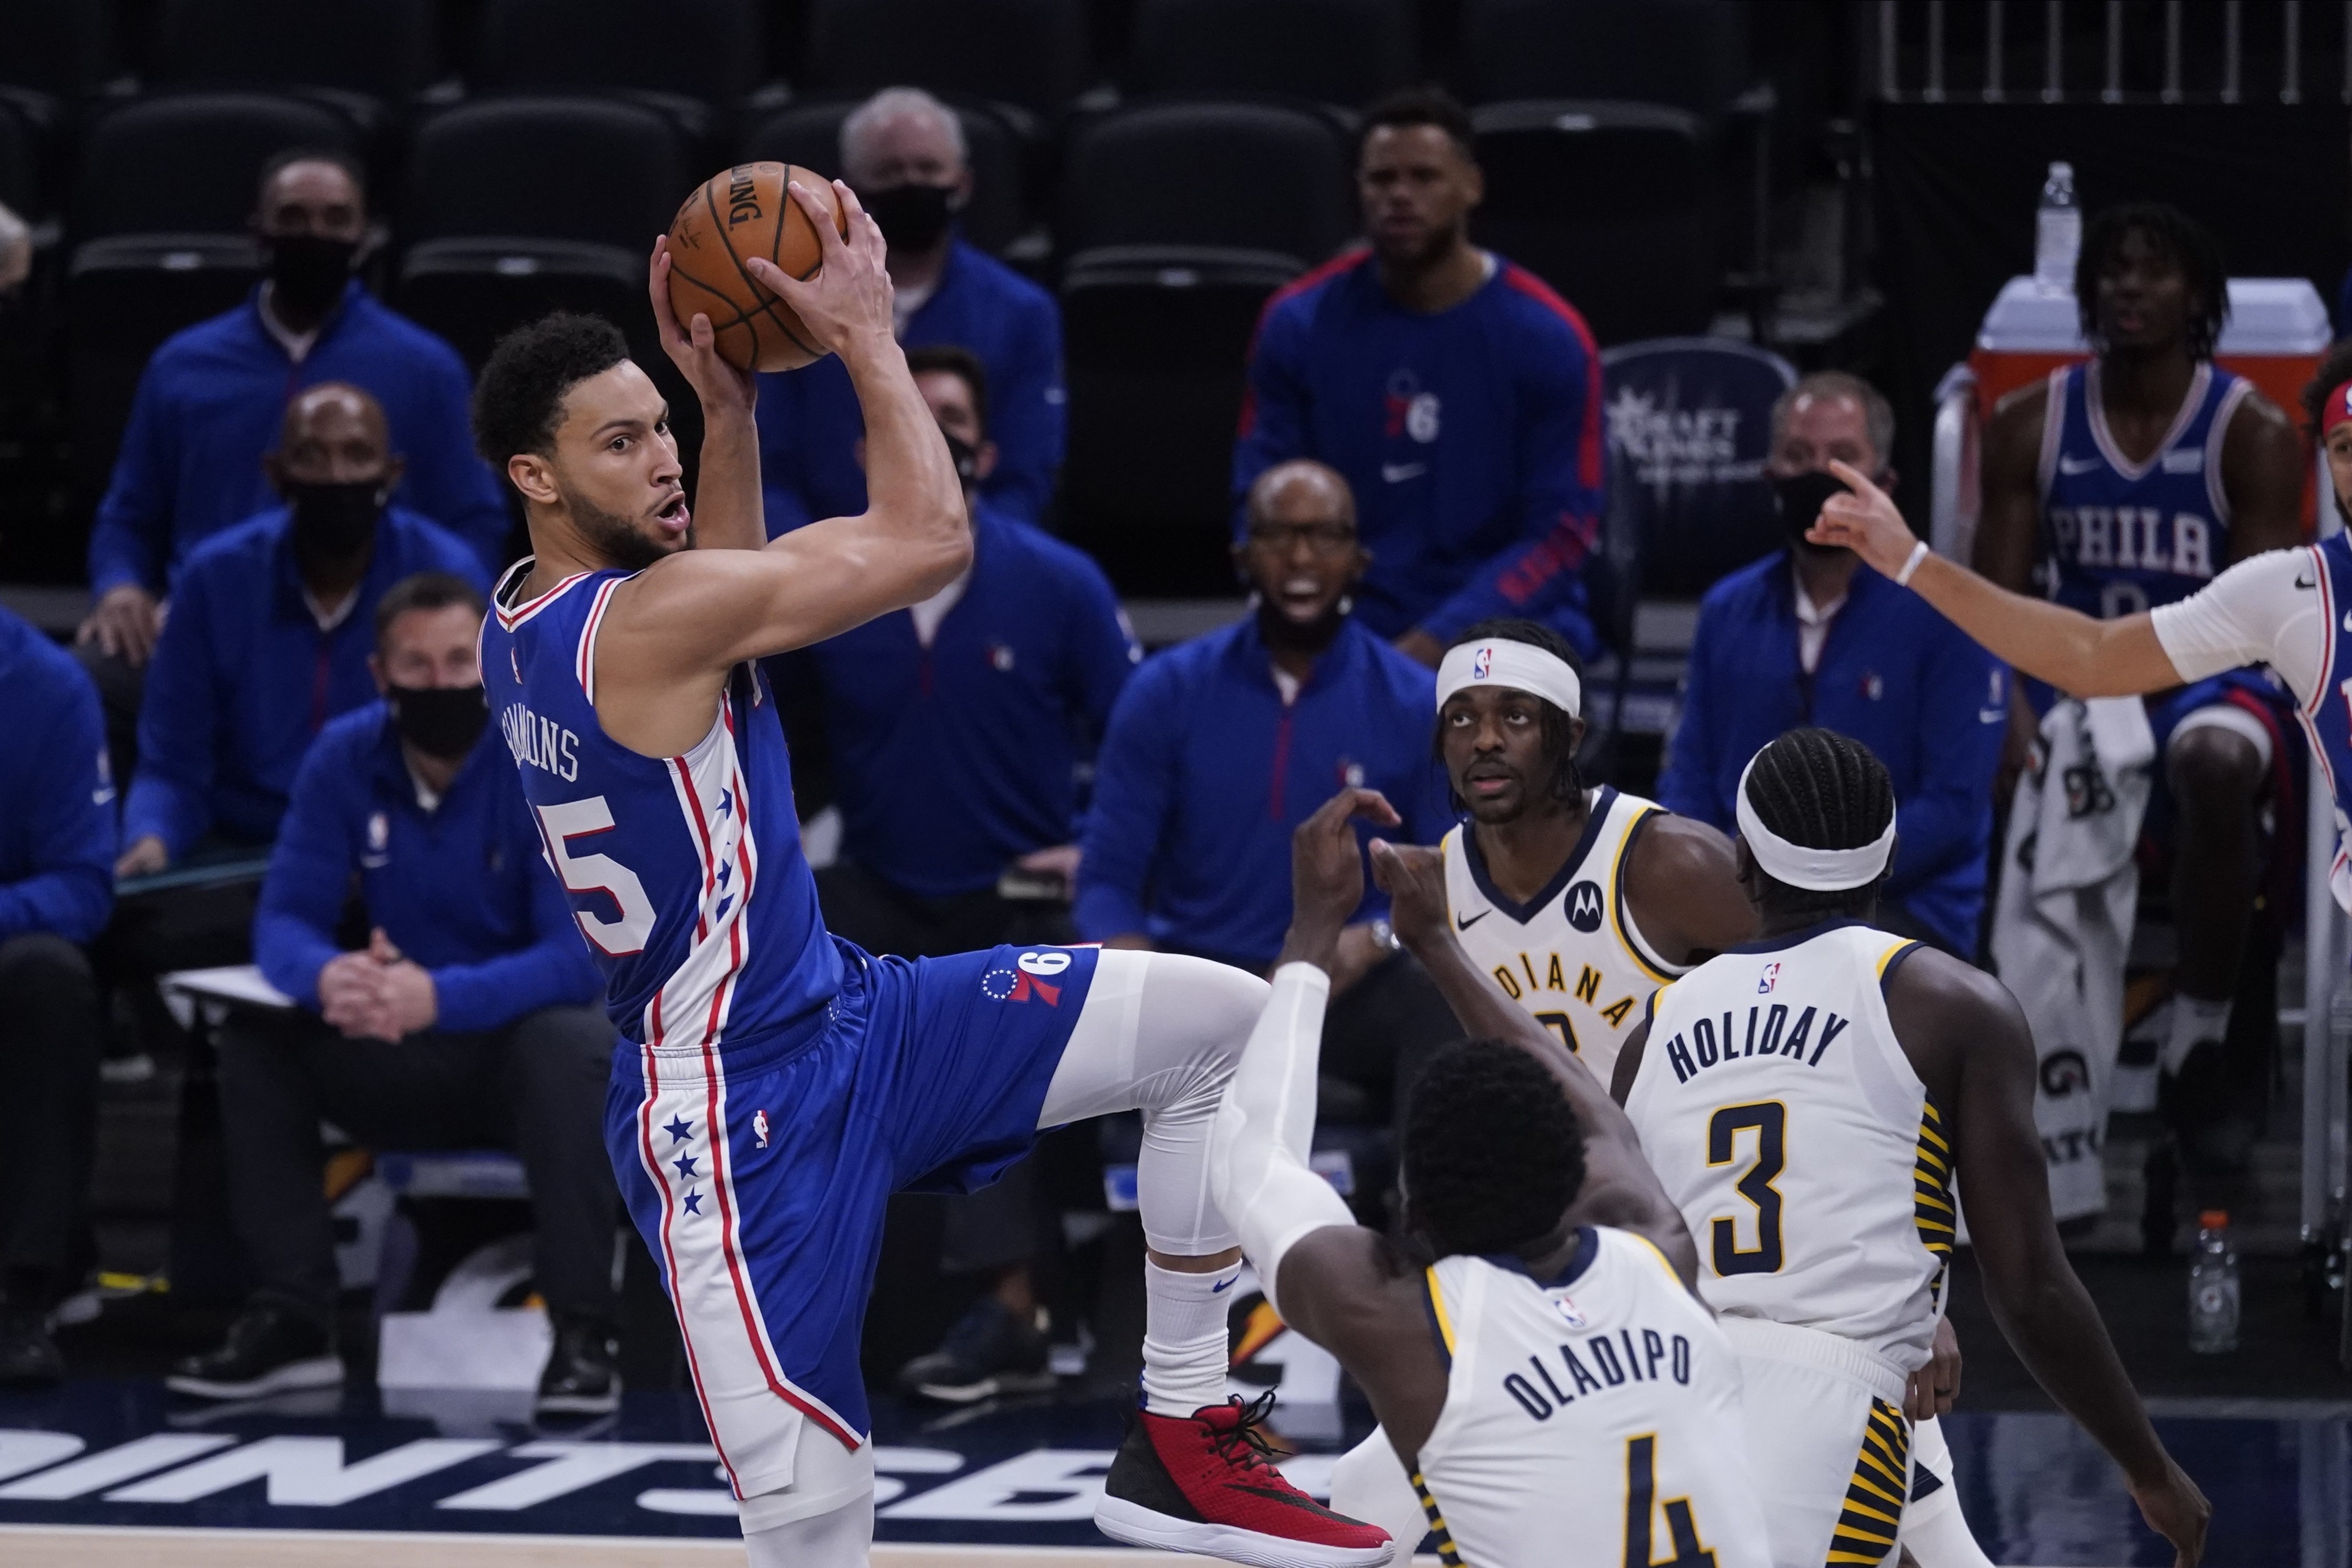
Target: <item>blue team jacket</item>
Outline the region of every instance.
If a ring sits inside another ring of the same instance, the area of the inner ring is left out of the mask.
[[[542,848],[499,728],[488,725],[432,811],[420,805],[387,706],[379,701],[341,716],[325,727],[302,760],[270,861],[253,931],[256,960],[273,986],[316,1011],[319,970],[341,951],[334,938],[348,890],[355,883],[370,922],[433,976],[438,1007],[436,1029],[457,1031],[492,1029],[551,1005],[593,1003],[603,989],[560,886],[541,867]]]
[[[906,348],[949,345],[968,349],[981,361],[988,379],[988,436],[998,445],[998,463],[980,493],[1000,510],[1027,522],[1040,517],[1053,494],[1066,445],[1066,420],[1059,308],[1046,291],[982,252],[957,239],[934,294],[910,317],[901,340]],[[835,356],[801,370],[761,376],[757,412],[771,538],[813,519],[859,513],[866,506],[866,483],[854,449],[863,434],[862,415],[847,372]]]
[[[1077,768],[1092,755],[1117,696],[1140,655],[1100,569],[1085,554],[984,505],[974,507],[974,562],[964,591],[940,623],[930,649],[919,645],[910,612],[898,611],[820,644],[812,650],[825,699],[826,732],[837,770],[846,848],[852,859],[894,885],[925,897],[946,897],[994,886],[1003,870],[1022,853],[1073,841],[1077,827]]]
[[[1597,648],[1580,573],[1597,544],[1604,492],[1600,358],[1582,319],[1539,279],[1507,261],[1463,304],[1434,315],[1403,309],[1387,297],[1367,251],[1353,251],[1299,278],[1270,299],[1258,327],[1234,463],[1234,528],[1244,526],[1240,502],[1261,472],[1285,459],[1311,456],[1339,470],[1350,483],[1372,566],[1357,591],[1360,616],[1379,634],[1393,639],[1416,626],[1448,643],[1477,620],[1507,614],[1550,622],[1589,655]]]
[[[1136,673],[1114,708],[1098,762],[1073,914],[1081,937],[1091,941],[1141,931],[1159,944],[1261,968],[1277,955],[1291,917],[1290,836],[1297,826],[1344,785],[1380,789],[1405,821],[1385,837],[1433,844],[1452,824],[1442,772],[1433,758],[1434,674],[1351,619],[1289,706],[1283,702],[1255,618],[1158,653]],[[1361,915],[1385,908],[1386,898],[1369,884]]]
[[[296,392],[323,382],[348,382],[369,391],[383,407],[394,449],[407,464],[394,502],[436,520],[473,546],[484,571],[502,566],[509,517],[499,482],[474,449],[468,420],[471,379],[457,353],[443,340],[382,305],[354,280],[301,363],[295,364],[260,319],[257,293],[238,308],[178,333],[155,352],[141,377],[108,491],[96,510],[89,548],[89,575],[94,595],[133,580],[161,595],[173,588],[193,549],[205,538],[277,504],[259,461],[278,447],[284,408]]]
[[[1889,769],[1897,800],[1899,848],[1886,894],[1962,953],[1973,952],[1985,887],[1994,776],[2006,731],[2008,669],[1921,599],[1861,566],[1828,630],[1818,669],[1809,680],[1801,669],[1791,560],[1784,550],[1723,578],[1703,599],[1682,708],[1658,797],[1668,809],[1733,832],[1737,780],[1755,753],[1782,732],[1811,725],[1835,730],[1866,744]]]
[[[430,569],[456,573],[487,591],[487,576],[475,550],[439,526],[395,506],[379,522],[373,555],[354,603],[332,631],[322,633],[305,602],[291,549],[289,511],[281,506],[202,543],[185,564],[147,675],[139,724],[138,759],[121,824],[125,842],[159,835],[176,860],[212,829],[247,843],[272,838],[303,753],[330,718],[373,700],[377,693],[366,664],[373,644],[375,607],[393,584]]]
[[[0,734],[7,737],[0,748],[0,939],[45,932],[76,942],[89,941],[106,925],[111,905],[116,839],[113,800],[98,695],[79,664],[31,624],[0,608]]]

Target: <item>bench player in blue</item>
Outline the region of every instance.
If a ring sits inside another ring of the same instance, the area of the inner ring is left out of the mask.
[[[2234,562],[2300,542],[2305,457],[2287,418],[2246,381],[2211,362],[2227,308],[2225,267],[2211,235],[2174,207],[2139,204],[2104,210],[2087,225],[2074,282],[2084,332],[2095,354],[2004,399],[1986,431],[1976,569],[2008,590],[2032,591],[2097,619],[2116,620],[2189,598]],[[2147,830],[2171,854],[2170,898],[2179,936],[2176,1004],[2161,1055],[2160,1094],[2194,1180],[2201,1186],[2243,1168],[2252,1123],[2230,1109],[2244,1097],[2221,1050],[2265,856],[2260,813],[2291,821],[2295,792],[2290,699],[2263,671],[2226,670],[2150,696],[2147,707],[2162,763]],[[2049,688],[2019,685],[2009,762],[2019,766]]]
[[[1038,1128],[1134,1107],[1145,1113],[1139,1195],[1149,1248],[1142,1411],[1108,1478],[1097,1519],[1111,1534],[1263,1563],[1371,1565],[1391,1555],[1387,1534],[1314,1504],[1265,1462],[1250,1411],[1224,1396],[1226,1289],[1236,1276],[1236,1235],[1208,1198],[1207,1140],[1218,1101],[1268,989],[1255,975],[1185,956],[1011,946],[937,961],[874,956],[826,934],[797,831],[784,739],[757,661],[924,600],[966,570],[971,549],[957,474],[896,341],[881,234],[843,186],[852,235],[845,243],[804,191],[825,249],[821,273],[806,283],[751,265],[847,369],[865,413],[868,509],[764,539],[751,379],[717,360],[704,317],[684,332],[666,310],[667,256],[656,247],[649,284],[666,349],[697,391],[707,419],[696,513],[689,515],[665,402],[608,323],[561,314],[509,335],[490,357],[475,398],[477,443],[523,497],[534,552],[500,582],[481,649],[488,693],[556,873],[606,979],[608,1009],[621,1035],[607,1104],[607,1141],[625,1200],[671,1291],[706,1421],[735,1490],[754,1568],[828,1568],[866,1563],[873,1529],[873,1461],[856,1347],[887,1197],[894,1189],[972,1190],[1019,1157]]]

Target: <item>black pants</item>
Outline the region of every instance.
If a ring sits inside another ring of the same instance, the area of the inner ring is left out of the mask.
[[[615,1314],[612,1276],[618,1197],[603,1140],[603,1114],[614,1034],[602,1009],[561,1006],[531,1013],[501,1030],[473,1033],[420,1032],[397,1042],[348,1040],[308,1011],[238,1010],[220,1030],[218,1071],[233,1219],[257,1292],[321,1316],[331,1311],[339,1287],[331,1217],[322,1185],[321,1119],[332,1122],[359,1143],[375,1148],[504,1147],[520,1153],[535,1207],[535,1278],[552,1312],[610,1322]]]
[[[1066,944],[1076,939],[1066,906],[1055,902],[1007,900],[991,889],[944,899],[927,898],[906,892],[852,862],[842,862],[815,873],[827,927],[870,951],[910,957],[946,956],[999,946]],[[1045,1213],[1032,1155],[1011,1166],[998,1182],[973,1194],[948,1198],[940,1267],[946,1272],[963,1273],[1027,1262],[1037,1257],[1052,1229],[1052,1216]]]
[[[90,963],[79,946],[49,934],[26,934],[0,942],[0,1079],[7,1087],[0,1094],[0,1264],[11,1296],[44,1307],[83,1265],[95,1121],[100,1030]]]

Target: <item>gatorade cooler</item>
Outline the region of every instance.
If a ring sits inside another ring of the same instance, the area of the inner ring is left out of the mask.
[[[1979,512],[1979,432],[2001,397],[2046,377],[2056,367],[2089,357],[2073,291],[2046,292],[2030,277],[2017,277],[2006,283],[1984,319],[1970,357],[1947,372],[1937,392],[1931,500],[1931,542],[1940,553],[1967,560]],[[2230,315],[2215,353],[2218,364],[2243,376],[2300,423],[2300,397],[2332,340],[2326,308],[2314,286],[2303,278],[2233,278],[2229,283]],[[2318,486],[2326,482],[2314,455],[2305,499],[2306,530],[2314,526]]]

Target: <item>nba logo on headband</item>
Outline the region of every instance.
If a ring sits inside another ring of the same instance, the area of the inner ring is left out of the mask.
[[[1492,647],[1481,647],[1475,652],[1472,663],[1472,675],[1474,679],[1483,680],[1490,676],[1492,664]]]

